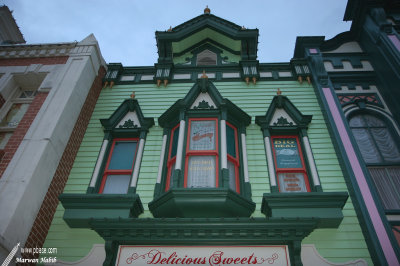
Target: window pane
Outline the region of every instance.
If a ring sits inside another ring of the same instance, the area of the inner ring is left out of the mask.
[[[12,135],[12,133],[8,132],[4,132],[0,133],[0,149],[4,149],[8,141]]]
[[[273,142],[274,146],[275,153],[277,166],[279,168],[303,168],[296,139],[294,138],[274,138]]]
[[[396,144],[393,139],[388,129],[386,128],[373,128],[372,127],[371,132],[383,157],[385,161],[390,162],[400,162],[400,154]]]
[[[400,199],[398,194],[396,191],[400,184],[400,168],[393,168],[389,169],[381,168],[369,168],[369,171],[374,182],[385,209],[391,210],[392,209],[400,209]]]
[[[228,160],[228,164],[229,178],[229,186],[231,190],[236,191],[236,168],[234,163]]]
[[[116,141],[115,144],[111,159],[109,165],[108,169],[110,170],[127,169],[132,169],[134,156],[136,151],[137,142],[123,141]]]
[[[174,163],[170,166],[169,171],[169,178],[170,176],[169,188],[171,188],[173,184],[173,173],[175,169],[175,163]]]
[[[174,158],[172,157],[176,156],[178,142],[179,134],[179,127],[177,128],[173,131],[173,136],[171,150],[171,157],[169,158]]]
[[[190,150],[215,150],[216,144],[215,138],[216,132],[216,125],[215,121],[191,121],[190,138]]]
[[[366,163],[379,163],[382,161],[380,157],[376,147],[367,129],[354,129],[353,127],[352,131],[362,155],[363,158]]]
[[[188,166],[187,185],[188,188],[205,187],[216,187],[216,160],[215,156],[189,156]]]
[[[373,127],[386,127],[386,123],[377,117],[370,115],[363,115],[364,118],[368,126]]]
[[[233,128],[227,125],[226,126],[227,145],[227,153],[233,157],[236,158],[236,147],[235,136],[235,132]]]
[[[106,181],[103,191],[103,194],[123,194],[127,193],[129,185],[130,179],[130,175],[108,175]]]
[[[3,119],[0,125],[0,126],[7,127],[16,127],[22,119],[27,110],[29,106],[29,104],[16,103],[18,104],[13,104],[7,114]]]
[[[280,192],[307,192],[307,188],[306,187],[304,174],[300,173],[280,173],[278,174],[279,182]]]
[[[366,125],[361,115],[357,115],[357,116],[352,117],[349,122],[350,127],[365,127]]]

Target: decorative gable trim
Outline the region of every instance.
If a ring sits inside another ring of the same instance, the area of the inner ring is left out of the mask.
[[[287,132],[294,132],[303,131],[304,134],[306,134],[306,130],[308,126],[312,119],[312,115],[303,115],[287,97],[279,94],[273,98],[270,107],[267,112],[265,116],[256,116],[255,122],[263,129],[264,135],[268,135],[272,132],[275,132],[285,130],[287,134]]]
[[[132,112],[128,112],[123,119],[122,118],[116,127],[117,128],[140,128],[141,126],[139,119],[135,111]]]
[[[179,117],[184,115],[185,111],[190,109],[195,110],[213,110],[221,113],[226,116],[230,114],[238,119],[239,125],[245,127],[249,125],[251,121],[251,117],[228,99],[223,98],[213,83],[206,78],[199,78],[184,98],[178,100],[167,110],[159,117],[158,121],[161,127],[171,127],[177,123],[176,119]]]
[[[151,126],[154,125],[154,119],[144,117],[138,102],[136,99],[127,99],[121,104],[111,116],[107,119],[100,119],[101,124],[104,128],[104,133],[109,133],[115,137],[122,137],[127,136],[134,137],[134,136],[143,138],[148,131]]]
[[[274,113],[271,120],[269,125],[272,126],[295,126],[296,124],[287,112],[282,108],[277,108]]]

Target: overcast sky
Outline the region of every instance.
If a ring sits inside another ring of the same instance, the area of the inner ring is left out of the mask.
[[[155,37],[155,31],[167,30],[170,26],[174,27],[202,14],[207,4],[211,10],[211,13],[222,18],[249,29],[259,28],[259,44],[258,59],[261,63],[280,62],[289,62],[293,55],[296,36],[324,36],[329,39],[344,31],[348,31],[352,22],[342,22],[347,0],[256,0],[252,1],[236,0],[182,0],[156,1],[120,0],[116,1],[96,0],[2,0],[0,3],[6,5],[13,11],[13,15],[28,44],[80,41],[93,32],[99,43],[102,54],[107,63],[121,63],[125,66],[152,66],[157,60],[157,51]]]

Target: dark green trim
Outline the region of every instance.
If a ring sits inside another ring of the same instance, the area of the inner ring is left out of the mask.
[[[95,219],[91,221],[91,228],[97,232],[106,242],[106,262],[102,265],[114,265],[117,257],[118,245],[177,245],[206,246],[210,244],[227,246],[232,245],[288,245],[291,264],[297,266],[302,265],[300,253],[301,251],[301,241],[317,228],[318,219],[312,218],[305,219],[289,218],[272,218],[268,220],[264,218],[171,218],[137,219],[132,218],[128,219]]]
[[[313,217],[318,218],[318,228],[337,228],[343,219],[343,215],[342,210],[348,198],[348,192],[301,192],[299,193],[265,193],[263,196],[261,210],[266,216],[268,218],[311,218]]]
[[[149,203],[149,208],[155,218],[169,217],[198,218],[237,217],[248,217],[255,211],[255,203],[245,198],[233,191],[227,188],[210,188],[206,189],[196,188],[171,188],[171,189],[156,199]]]
[[[104,128],[104,132],[106,133],[110,132],[114,138],[117,137],[139,137],[141,131],[148,132],[149,128],[154,125],[154,118],[148,118],[144,117],[138,102],[136,99],[126,99],[114,112],[108,119],[100,119],[101,124]],[[116,128],[118,124],[124,117],[128,112],[134,112],[135,110],[140,123],[140,127],[136,125],[136,126],[125,128],[124,127]]]
[[[64,193],[59,196],[59,199],[65,210],[63,218],[70,228],[90,228],[89,224],[92,219],[97,219],[102,218],[106,219],[119,218],[127,218],[138,217],[139,214],[143,213],[143,207],[139,195],[135,194],[74,194]]]
[[[257,58],[258,36],[258,29],[253,29],[251,30],[245,29],[226,20],[224,20],[216,16],[209,14],[203,14],[171,29],[171,31],[156,31],[156,37],[159,57],[158,61],[159,63],[172,62],[173,55],[172,46],[172,42],[178,42],[206,28],[209,28],[234,40],[241,40],[241,55],[242,59],[249,59],[254,60]]]
[[[268,134],[264,131],[269,131],[270,134],[282,134],[299,133],[302,129],[307,130],[308,126],[312,119],[312,115],[303,115],[291,102],[286,96],[280,95],[276,95],[273,99],[268,110],[264,116],[256,116],[255,120],[256,124],[260,126],[263,133],[264,139]],[[292,118],[296,125],[286,124],[282,124],[270,125],[272,119],[275,112],[279,108],[284,109],[288,115]]]

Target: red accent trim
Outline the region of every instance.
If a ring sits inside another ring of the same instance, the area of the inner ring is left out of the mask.
[[[299,138],[297,135],[288,135],[290,136],[285,135],[281,136],[271,136],[271,143],[273,152],[274,162],[276,174],[276,179],[278,186],[279,191],[280,191],[280,187],[278,175],[281,173],[303,173],[307,191],[307,193],[311,191],[310,187],[307,173],[304,161],[303,154],[300,143]],[[287,139],[291,138],[295,138],[299,152],[300,160],[301,160],[302,168],[278,168],[277,164],[276,153],[274,145],[274,139],[278,139],[281,138],[285,138]]]
[[[113,139],[113,141],[111,149],[108,155],[106,166],[103,175],[99,191],[99,194],[102,194],[103,192],[107,177],[109,175],[115,174],[120,175],[131,175],[134,167],[137,153],[137,151],[139,144],[139,139],[137,138],[116,138],[118,139]],[[130,141],[128,142],[136,141],[137,145],[136,144],[136,149],[135,151],[131,169],[113,170],[108,169],[114,149],[116,141]]]
[[[219,125],[218,124],[218,118],[190,118],[189,121],[187,133],[186,153],[185,156],[185,165],[184,184],[184,188],[188,188],[187,187],[188,161],[190,156],[193,156],[198,155],[196,156],[208,155],[215,156],[216,158],[216,186],[218,189],[219,183],[219,175],[218,177],[219,169],[219,150],[218,141],[219,137],[218,130]],[[198,151],[189,149],[190,143],[190,138],[191,122],[194,121],[215,121],[215,150],[202,150]]]
[[[172,147],[174,136],[176,132],[176,130],[179,130],[180,123],[178,123],[171,131],[170,141],[169,146],[168,158],[167,163],[167,177],[166,182],[165,191],[168,191],[170,187],[171,169],[170,169],[173,164],[175,163],[176,159],[176,154],[172,159],[171,157]]]
[[[235,150],[236,158],[235,158],[227,153],[227,158],[228,160],[233,162],[235,166],[235,174],[236,192],[239,193],[240,193],[239,171],[240,162],[239,160],[238,137],[237,128],[228,122],[226,122],[226,125],[230,127],[234,130],[235,146]]]

